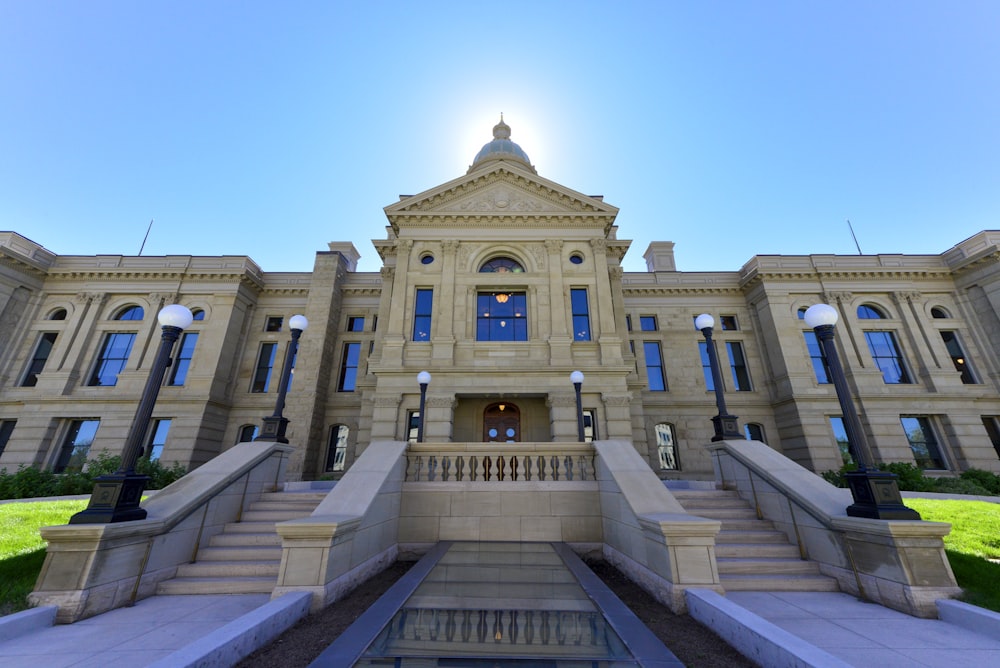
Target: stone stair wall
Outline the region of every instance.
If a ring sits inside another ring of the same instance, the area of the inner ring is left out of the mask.
[[[727,591],[840,591],[835,579],[821,574],[819,564],[802,558],[798,548],[789,542],[787,536],[776,528],[771,521],[758,518],[753,508],[734,491],[706,489],[673,489],[672,493],[685,510],[694,515],[719,520],[723,526],[716,537],[715,555],[721,585]]]
[[[198,550],[195,561],[179,565],[175,578],[159,583],[156,593],[160,595],[260,593],[270,594],[276,587],[282,553],[281,540],[275,528],[276,523],[305,517],[311,514],[326,496],[324,492],[283,492],[264,493],[244,511],[239,521],[227,524],[221,532],[211,537],[207,545]]]

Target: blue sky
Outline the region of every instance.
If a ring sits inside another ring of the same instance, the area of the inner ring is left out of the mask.
[[[980,230],[1000,228],[1000,5],[997,1],[773,2],[377,2],[65,2],[0,0],[0,229],[15,230],[59,254],[137,254],[150,219],[156,219],[143,254],[249,255],[267,271],[307,271],[328,241],[352,241],[363,256],[358,269],[375,272],[380,262],[369,240],[384,237],[383,206],[462,175],[502,113],[540,175],[618,206],[620,238],[633,239],[625,270],[645,270],[642,254],[651,240],[674,240],[678,268],[685,271],[735,270],[755,254],[857,253],[846,222],[851,219],[864,253],[940,253]]]

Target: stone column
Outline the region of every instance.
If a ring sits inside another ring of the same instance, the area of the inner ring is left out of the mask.
[[[371,424],[371,435],[369,441],[384,440],[399,440],[395,435],[400,402],[402,397],[397,393],[375,393]]]
[[[453,433],[454,409],[458,403],[454,394],[435,393],[427,396],[425,404],[426,418],[424,425],[424,442],[451,442]]]
[[[432,358],[437,362],[441,361],[446,362],[453,359],[456,336],[454,318],[456,299],[455,289],[456,259],[459,242],[455,240],[446,240],[441,243],[442,251],[442,273],[441,283],[438,293],[434,295],[435,305],[432,326]]]
[[[601,399],[604,407],[605,421],[603,433],[599,430],[599,435],[602,439],[631,439],[632,435],[631,410],[632,393],[601,393]],[[640,453],[646,457],[646,442],[644,441],[635,444]]]
[[[548,340],[550,345],[550,359],[552,365],[564,364],[568,365],[572,364],[570,345],[573,340],[567,318],[566,296],[562,268],[561,254],[563,242],[557,239],[550,239],[545,241],[545,246],[547,253],[549,284],[549,320],[550,328]]]
[[[564,392],[549,392],[546,403],[550,410],[550,422],[553,442],[579,442],[578,437],[575,393],[571,391]]]

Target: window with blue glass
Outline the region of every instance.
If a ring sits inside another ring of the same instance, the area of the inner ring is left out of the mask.
[[[477,297],[477,341],[528,341],[528,331],[526,308],[526,294],[522,292],[480,292]]]
[[[93,371],[87,385],[94,386],[114,386],[117,382],[118,375],[126,365],[135,339],[136,333],[110,333],[105,336]]]
[[[149,440],[143,455],[151,461],[156,461],[160,459],[164,448],[171,423],[171,419],[159,419],[154,421]]]
[[[852,446],[848,438],[844,422],[843,417],[839,416],[831,416],[829,419],[834,438],[839,450],[844,465],[849,465],[854,463],[852,452]]]
[[[900,420],[918,467],[922,469],[943,470],[947,468],[945,461],[941,453],[935,434],[928,417],[920,416],[902,416]]]
[[[412,341],[430,341],[431,330],[433,299],[433,290],[428,288],[416,290],[415,297],[413,334]]]
[[[114,318],[115,320],[122,321],[138,321],[144,319],[144,311],[142,307],[138,306],[130,306],[121,310]]]
[[[656,316],[640,316],[640,331],[657,331],[658,328]]]
[[[707,342],[701,340],[698,344],[705,383],[707,391],[714,391],[714,380],[712,374],[710,360],[708,352]]]
[[[828,384],[831,382],[827,360],[819,341],[814,331],[805,331],[803,333],[812,366],[817,382],[821,384]]]
[[[575,288],[571,290],[571,302],[574,340],[579,341],[587,341],[591,340],[588,297],[586,288]]]
[[[873,360],[882,373],[884,382],[888,384],[908,384],[912,382],[904,363],[893,332],[887,331],[866,331],[864,334]]]
[[[666,379],[664,371],[661,350],[659,342],[651,341],[645,341],[643,344],[646,364],[648,387],[649,391],[666,391]]]
[[[42,333],[26,372],[21,384],[22,387],[34,387],[37,382],[37,376],[44,368],[45,364],[57,337],[57,332]]]
[[[742,343],[738,342],[726,342],[726,346],[735,391],[751,391],[752,389],[747,363]]]
[[[348,317],[347,326],[347,331],[354,332],[361,332],[364,330],[364,326],[365,318],[362,316],[355,316],[351,317]]]
[[[338,391],[343,392],[352,392],[355,390],[360,357],[361,343],[359,342],[345,343],[338,386]]]
[[[172,362],[169,384],[175,386],[184,385],[193,357],[195,347],[198,337],[198,333],[194,332],[184,333],[181,339],[180,345],[176,356]]]
[[[264,342],[261,346],[257,360],[251,386],[251,393],[266,393],[268,390],[276,352],[277,348],[277,344],[273,342]]]

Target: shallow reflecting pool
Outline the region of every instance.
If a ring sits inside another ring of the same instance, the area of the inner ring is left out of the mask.
[[[355,666],[443,667],[502,667],[605,668],[639,665],[550,543],[454,543],[367,648]]]

